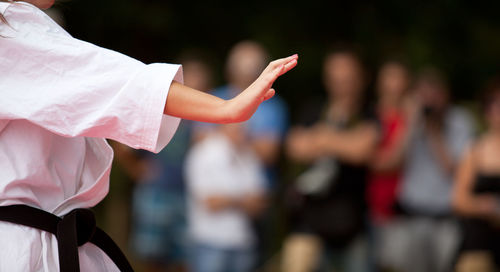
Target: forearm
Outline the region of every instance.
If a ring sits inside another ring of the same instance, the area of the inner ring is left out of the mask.
[[[453,191],[453,196],[452,203],[455,210],[462,215],[475,216],[483,215],[493,208],[490,207],[496,205],[496,200],[490,196],[481,195],[479,196],[473,194],[473,189],[477,172],[473,147],[469,147],[466,151],[457,169]]]
[[[281,59],[271,62],[256,80],[246,89],[236,97],[226,101],[211,95],[188,87],[177,82],[172,82],[167,99],[165,104],[164,113],[169,115],[191,120],[198,121],[216,123],[229,123],[247,121],[257,109],[260,103],[272,97],[275,92],[272,85],[277,78],[296,66],[298,57],[299,56],[296,55]]]
[[[449,154],[450,153],[442,137],[434,136],[435,137],[430,140],[431,149],[434,153],[436,157],[438,162],[445,171],[450,174],[453,174],[455,164],[453,160]]]
[[[372,169],[383,172],[386,171],[392,171],[400,168],[403,162],[405,153],[407,149],[408,143],[408,133],[404,132],[398,138],[388,149],[377,154],[373,159],[372,165]]]
[[[330,156],[333,156],[341,160],[355,164],[362,164],[367,162],[371,156],[373,150],[372,150],[364,144],[360,145],[346,145],[341,141],[333,142],[325,147],[325,153]]]
[[[172,82],[165,106],[164,113],[176,117],[197,121],[215,123],[226,123],[231,122],[231,114],[228,110],[228,101],[221,99],[217,97],[191,88],[177,82]]]
[[[213,212],[217,212],[223,210],[229,209],[230,208],[234,208],[235,204],[235,199],[231,197],[218,195],[216,196],[208,196],[206,197],[202,200],[205,206],[209,211]]]
[[[376,144],[377,134],[375,130],[376,129],[368,128],[361,128],[355,131],[349,132],[345,132],[331,131],[329,134],[328,141],[324,141],[322,145],[325,155],[333,156],[339,159],[356,164],[362,164],[367,162],[372,156],[375,150]]]
[[[262,212],[267,205],[266,196],[259,194],[255,195],[249,195],[241,197],[221,196],[217,196],[207,197],[204,202],[207,209],[213,212],[216,212],[229,209],[236,209],[242,211],[250,216],[256,216]]]
[[[264,138],[266,137],[262,137],[258,139],[253,141],[252,146],[255,152],[264,164],[268,166],[273,165],[276,163],[279,153],[280,149],[280,145],[279,140],[272,137]]]
[[[256,194],[258,195],[252,195],[244,196],[243,198],[235,199],[235,201],[236,207],[245,212],[248,216],[253,217],[255,217],[262,213],[267,206],[267,199],[264,195],[260,194]]]
[[[492,216],[495,209],[499,201],[497,198],[491,195],[474,196],[470,193],[467,193],[455,200],[454,205],[456,211],[463,215],[473,217],[487,217]]]
[[[286,140],[285,144],[286,152],[290,159],[299,162],[310,162],[316,159],[323,154],[316,148],[317,144],[314,137],[303,128],[296,128],[291,130]]]

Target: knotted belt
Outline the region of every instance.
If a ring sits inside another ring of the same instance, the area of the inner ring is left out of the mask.
[[[132,268],[125,256],[119,248],[106,233],[96,226],[96,222],[93,212],[88,209],[75,209],[61,218],[53,214],[39,209],[24,205],[14,205],[10,206],[0,206],[0,221],[13,223],[31,227],[52,233],[56,236],[58,242],[59,262],[61,272],[71,272],[80,271],[78,252],[78,247],[88,242],[92,243],[105,252],[121,271],[126,272],[133,272]]]

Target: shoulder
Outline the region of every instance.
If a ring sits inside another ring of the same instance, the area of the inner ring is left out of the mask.
[[[467,110],[462,107],[458,106],[452,106],[448,111],[446,118],[447,125],[449,129],[456,130],[467,131],[473,133],[475,129],[475,124],[474,120],[471,115]]]
[[[3,31],[9,31],[7,36],[11,37],[14,35],[21,35],[18,33],[25,33],[30,32],[53,33],[62,33],[66,35],[70,35],[66,31],[55,22],[46,14],[41,10],[31,4],[24,2],[20,2],[10,3],[0,2],[0,10],[6,19],[9,25],[1,24],[0,28]]]
[[[471,145],[471,149],[477,152],[494,149],[494,144],[495,146],[496,141],[495,137],[486,132],[478,137],[475,141],[473,141]]]
[[[448,115],[447,118],[452,122],[472,122],[472,118],[470,113],[464,108],[460,106],[456,106],[454,105],[453,107],[452,105],[448,111]]]
[[[24,2],[18,2],[10,3],[0,2],[0,10],[9,23],[9,24],[32,23],[46,23],[50,21],[50,17],[41,10],[31,4]]]

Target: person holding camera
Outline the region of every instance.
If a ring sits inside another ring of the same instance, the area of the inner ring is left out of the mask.
[[[472,120],[466,111],[450,103],[450,92],[446,81],[437,69],[430,68],[422,72],[416,79],[414,88],[415,96],[414,102],[418,105],[406,153],[403,177],[399,193],[399,201],[402,214],[392,233],[392,244],[397,250],[392,251],[397,255],[393,259],[399,271],[448,271],[456,251],[460,236],[458,225],[452,214],[451,200],[453,181],[456,164],[468,143],[472,140],[474,130]]]

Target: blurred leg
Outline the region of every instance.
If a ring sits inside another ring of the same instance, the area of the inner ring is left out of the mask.
[[[311,272],[317,267],[322,251],[322,244],[320,239],[314,235],[308,234],[292,234],[285,240],[284,244],[282,266],[282,272]]]
[[[461,236],[458,224],[455,220],[446,219],[444,220],[437,221],[435,226],[430,234],[432,237],[433,247],[435,250],[435,261],[436,271],[449,271],[452,266],[453,259],[458,249],[459,241]]]
[[[408,268],[407,266],[406,271],[415,272],[419,272],[423,271],[432,272],[436,272],[434,261],[435,250],[433,241],[434,237],[434,220],[426,217],[416,217],[411,219],[410,226],[411,244],[409,245],[410,255],[407,256]]]
[[[394,220],[387,228],[383,233],[382,243],[383,251],[383,255],[381,255],[381,261],[384,266],[394,271],[411,272],[417,272],[426,271],[426,260],[425,243],[426,238],[419,229],[421,229],[416,218],[405,217]]]
[[[367,272],[371,271],[369,261],[368,243],[367,239],[364,235],[360,235],[353,240],[346,250],[345,259],[345,271],[350,272]]]
[[[374,241],[373,248],[373,252],[376,266],[389,271],[395,270],[400,259],[402,259],[401,252],[401,248],[400,243],[405,239],[404,235],[406,235],[402,229],[400,220],[396,218],[396,219],[386,223],[378,225],[373,228]]]
[[[256,253],[254,250],[250,249],[244,249],[242,250],[233,250],[232,252],[229,260],[231,264],[226,271],[229,272],[251,272],[254,267],[256,259]]]
[[[209,246],[203,245],[193,245],[192,249],[191,266],[192,272],[225,272],[229,255],[225,250],[217,249]]]

